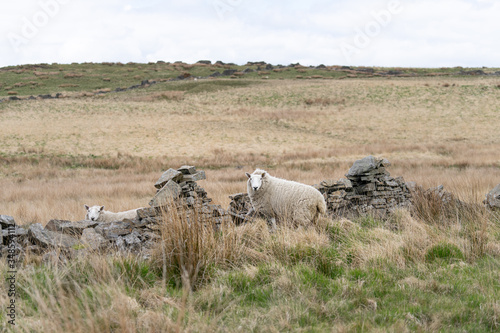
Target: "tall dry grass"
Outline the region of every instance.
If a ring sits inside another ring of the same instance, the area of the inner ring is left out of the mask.
[[[168,90],[162,90],[161,84],[150,87],[148,91],[112,94],[99,98],[53,100],[1,104],[0,119],[3,126],[0,140],[0,212],[15,216],[19,224],[35,222],[45,223],[52,218],[80,219],[83,214],[82,205],[101,202],[113,211],[145,206],[154,193],[152,185],[164,170],[190,164],[207,171],[208,181],[200,182],[217,204],[227,207],[230,194],[246,191],[244,173],[260,167],[277,176],[310,184],[343,177],[354,161],[371,154],[389,159],[393,165],[388,169],[393,176],[402,176],[408,181],[414,181],[426,188],[441,185],[460,195],[474,185],[476,197],[464,201],[480,202],[486,193],[500,182],[499,143],[490,136],[498,130],[498,90],[495,79],[485,78],[442,78],[335,80],[318,82],[286,80],[221,90],[182,94],[183,83],[168,83]]]
[[[448,260],[450,265],[473,265],[487,256],[499,257],[500,244],[495,236],[500,232],[500,220],[481,208],[469,206],[456,206],[454,214],[444,215],[440,221],[429,220],[407,210],[399,210],[387,222],[363,218],[352,220],[323,218],[315,225],[304,228],[283,225],[272,233],[263,219],[239,226],[224,222],[218,230],[214,228],[215,220],[205,219],[197,212],[171,206],[164,213],[160,228],[161,238],[151,260],[144,260],[139,256],[81,255],[65,262],[54,260],[43,265],[35,264],[36,260],[25,258],[18,274],[19,306],[17,330],[23,332],[39,331],[64,332],[136,332],[223,331],[222,322],[228,330],[237,329],[239,320],[248,321],[249,327],[262,327],[259,318],[278,330],[291,329],[288,318],[300,317],[298,311],[316,311],[319,305],[325,315],[340,316],[340,304],[352,301],[366,292],[361,279],[355,287],[349,277],[361,270],[376,270],[390,275],[395,266],[403,272],[425,271],[436,260]],[[268,282],[274,294],[284,298],[281,303],[272,296],[274,304],[266,313],[250,311],[234,319],[223,314],[244,301],[245,295],[235,296],[228,304],[227,295],[233,294],[231,283],[242,283],[241,288],[247,290],[245,285],[264,273],[272,276]],[[334,308],[320,300],[322,296],[312,292],[302,295],[305,291],[297,279],[305,277],[312,273],[310,282],[313,286],[327,277],[347,286],[330,301],[338,305]],[[423,290],[449,290],[434,280],[420,280],[410,276],[400,283],[404,285],[416,285]],[[370,298],[361,298],[362,306],[377,311],[377,301]],[[0,306],[5,306],[8,299],[0,298]],[[6,263],[1,261],[1,271],[7,270]],[[288,303],[297,297],[301,305],[297,304]],[[5,285],[0,285],[0,294],[6,292]],[[493,303],[487,307],[493,312]],[[431,199],[422,196],[422,201]],[[345,323],[346,317],[338,320]]]

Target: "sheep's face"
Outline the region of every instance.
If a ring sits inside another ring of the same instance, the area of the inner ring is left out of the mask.
[[[97,221],[99,217],[101,212],[104,210],[104,206],[94,206],[90,207],[86,205],[85,206],[87,213],[85,219],[88,220]]]
[[[263,183],[263,179],[266,175],[265,171],[264,173],[255,173],[251,174],[247,173],[246,174],[249,179],[248,178],[248,183],[253,191],[257,191],[261,188]]]

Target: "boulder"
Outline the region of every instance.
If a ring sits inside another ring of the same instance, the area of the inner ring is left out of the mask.
[[[177,170],[170,168],[161,175],[161,176],[155,184],[154,186],[159,189],[161,189],[165,184],[171,180],[175,182],[177,182],[182,179],[182,177],[183,173]]]
[[[0,239],[3,238],[6,245],[9,240],[9,237],[11,237],[15,240],[19,242],[22,242],[28,235],[28,231],[22,227],[16,226],[15,227],[15,228],[6,229],[2,230],[1,234]]]
[[[162,212],[160,212],[154,208],[143,208],[138,210],[137,209],[137,214],[138,218],[142,220],[143,219],[154,217],[161,213]]]
[[[13,217],[12,216],[4,215],[0,215],[0,224],[2,229],[6,229],[12,226],[15,226],[15,221]]]
[[[227,69],[223,71],[222,74],[224,76],[228,76],[232,75],[236,72],[238,71],[235,69]]]
[[[87,228],[89,229],[84,229],[81,238],[81,242],[90,249],[95,251],[100,250],[105,248],[109,243],[105,238],[94,229],[92,228]]]
[[[483,202],[487,208],[495,210],[499,210],[500,208],[500,184],[499,184],[494,188],[487,194],[485,199]]]
[[[123,220],[125,221],[107,222],[103,222],[99,223],[97,227],[95,227],[95,231],[102,236],[107,239],[112,239],[116,238],[120,236],[126,235],[131,233],[133,228],[133,223],[129,220]]]
[[[195,182],[201,180],[205,180],[206,178],[205,172],[204,171],[200,171],[193,174],[184,174],[182,180],[183,181],[188,181]]]
[[[356,161],[354,163],[346,175],[348,178],[353,177],[366,175],[372,171],[375,170],[379,171],[380,167],[390,166],[390,162],[385,159],[377,159],[371,155]]]
[[[191,174],[195,174],[196,172],[196,168],[195,166],[191,166],[183,165],[185,166],[181,166],[177,171],[182,173],[183,174],[187,175]]]
[[[28,231],[28,235],[31,241],[35,244],[39,245],[43,247],[54,247],[63,248],[67,249],[72,248],[80,244],[78,240],[74,238],[64,234],[44,229],[41,224],[35,223],[29,227]]]
[[[181,187],[174,181],[170,180],[162,187],[152,199],[148,204],[152,207],[159,207],[164,206],[174,200],[178,198],[182,191]]]
[[[133,232],[123,237],[122,237],[124,242],[126,246],[132,250],[137,250],[141,245],[141,236],[138,232],[134,230]]]
[[[209,60],[200,60],[196,63],[201,64],[211,65],[211,61]]]
[[[84,230],[88,228],[93,228],[99,224],[95,221],[85,220],[75,222],[63,220],[52,219],[46,224],[45,229],[50,231],[64,233],[73,236],[81,236]]]

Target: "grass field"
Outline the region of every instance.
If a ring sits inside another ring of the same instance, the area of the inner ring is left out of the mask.
[[[206,171],[207,180],[199,182],[216,204],[229,205],[228,195],[247,190],[245,173],[261,166],[273,175],[312,184],[328,179],[341,179],[355,160],[371,154],[391,161],[390,173],[429,188],[440,184],[466,202],[480,204],[487,192],[500,182],[500,78],[492,76],[349,77],[345,79],[315,80],[296,79],[296,75],[316,75],[311,73],[270,72],[268,80],[262,80],[256,72],[246,78],[167,82],[125,92],[85,96],[80,92],[128,86],[144,79],[177,77],[179,71],[198,71],[196,75],[209,75],[216,67],[175,68],[172,64],[129,64],[121,66],[86,64],[77,65],[48,65],[63,69],[46,68],[44,85],[19,86],[19,95],[57,92],[72,80],[80,80],[78,86],[66,87],[66,99],[0,102],[0,213],[14,216],[18,224],[43,223],[53,218],[79,220],[85,216],[84,204],[101,204],[115,211],[145,206],[155,193],[154,183],[164,170],[190,164]],[[263,222],[239,228],[227,226],[221,235],[208,233],[200,247],[207,249],[196,258],[183,258],[201,267],[199,273],[186,278],[180,266],[172,264],[165,276],[160,259],[147,261],[136,258],[93,257],[76,259],[64,265],[42,264],[37,258],[27,258],[18,271],[20,331],[86,332],[233,331],[497,331],[500,324],[500,219],[480,208],[459,210],[430,219],[402,211],[386,222],[367,217],[356,220],[326,220],[309,230],[284,228],[271,235]],[[0,74],[3,94],[25,75],[36,75],[16,68]],[[175,240],[192,237],[178,225]],[[2,284],[0,304],[4,309],[8,301]],[[171,76],[153,68],[171,66]],[[64,78],[69,72],[83,75]],[[413,70],[431,74],[437,70]]]

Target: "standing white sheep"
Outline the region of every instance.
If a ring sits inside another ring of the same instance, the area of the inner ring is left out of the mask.
[[[271,176],[265,171],[257,168],[252,174],[246,173],[248,178],[247,185],[247,190],[253,209],[247,214],[259,213],[270,219],[273,229],[276,228],[276,218],[279,221],[289,221],[299,225],[308,225],[316,221],[320,214],[326,214],[326,203],[322,194],[312,186]]]
[[[121,221],[125,219],[129,219],[134,220],[137,216],[137,210],[142,208],[134,209],[122,212],[118,212],[116,213],[104,210],[104,206],[95,206],[89,207],[88,205],[84,205],[87,211],[85,219],[94,221],[103,222],[108,222]]]

